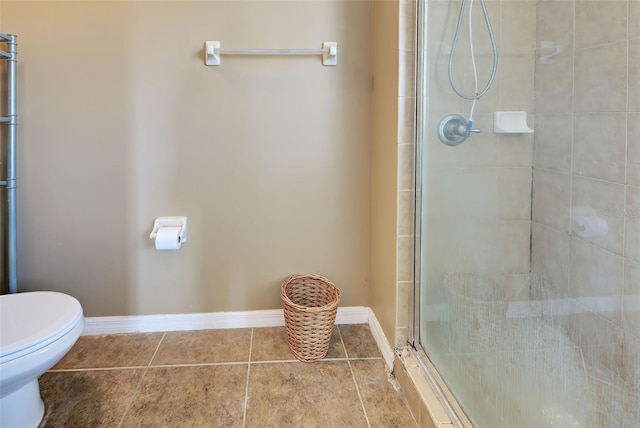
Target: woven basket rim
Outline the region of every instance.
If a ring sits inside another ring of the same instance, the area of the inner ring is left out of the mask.
[[[281,287],[281,298],[287,305],[304,312],[317,312],[324,311],[335,308],[338,304],[341,297],[341,291],[334,283],[325,277],[317,274],[298,274],[289,276],[283,283]],[[322,306],[312,307],[296,304],[290,300],[286,293],[287,286],[291,284],[295,280],[304,278],[312,278],[323,282],[331,287],[337,295],[337,297],[334,301]]]

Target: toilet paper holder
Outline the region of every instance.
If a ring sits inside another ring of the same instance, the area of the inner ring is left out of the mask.
[[[150,235],[150,239],[156,239],[159,229],[163,227],[180,227],[181,229],[179,233],[179,242],[184,244],[187,240],[187,216],[168,216],[166,217],[159,217],[155,219],[153,229]]]

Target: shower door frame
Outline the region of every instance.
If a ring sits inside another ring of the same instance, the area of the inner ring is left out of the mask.
[[[413,176],[414,199],[413,216],[413,303],[410,307],[409,338],[411,346],[415,349],[421,349],[419,337],[420,331],[420,297],[421,263],[422,201],[422,142],[426,135],[425,131],[426,125],[426,84],[428,77],[426,63],[427,56],[426,51],[427,34],[426,27],[427,0],[416,0],[416,45],[415,80],[414,84],[415,92],[415,127],[414,131]]]

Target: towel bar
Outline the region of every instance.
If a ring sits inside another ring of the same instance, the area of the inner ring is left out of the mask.
[[[205,65],[211,66],[214,65],[220,65],[220,55],[290,55],[300,56],[305,55],[322,55],[322,63],[326,66],[333,66],[337,65],[337,42],[323,42],[321,49],[221,49],[219,41],[205,41]]]

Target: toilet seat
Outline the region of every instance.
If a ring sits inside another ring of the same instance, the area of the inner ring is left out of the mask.
[[[0,326],[0,364],[7,362],[40,349],[57,340],[74,328],[83,316],[82,308],[79,302],[73,297],[60,293],[42,291],[4,295],[0,296],[0,313],[2,313],[2,322]]]

